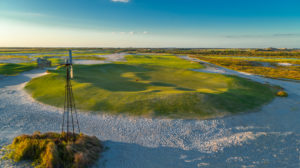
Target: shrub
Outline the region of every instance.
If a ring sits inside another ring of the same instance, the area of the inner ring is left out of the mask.
[[[7,153],[4,158],[13,160],[17,162],[24,160],[28,160],[33,162],[33,166],[37,168],[54,168],[58,167],[67,168],[82,168],[90,166],[97,161],[103,149],[101,142],[94,135],[93,137],[82,134],[75,134],[75,141],[66,141],[66,133],[60,134],[51,132],[43,134],[36,132],[32,135],[23,135],[16,137],[11,145],[7,146]]]
[[[284,91],[280,90],[282,91],[278,91],[277,94],[277,96],[282,97],[287,97],[288,95],[288,93]]]

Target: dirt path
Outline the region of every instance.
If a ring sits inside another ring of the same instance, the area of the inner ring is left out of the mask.
[[[224,167],[300,167],[300,98],[300,84],[296,83],[246,75],[246,77],[262,82],[268,82],[282,86],[289,92],[289,98],[277,98],[271,103],[263,107],[260,111],[251,113],[209,120],[179,120],[157,119],[149,119],[134,117],[101,115],[92,115],[80,114],[79,118],[83,133],[96,135],[102,140],[108,148],[99,162],[98,167],[116,168],[151,168],[156,167],[161,168]],[[24,85],[33,78],[45,74],[40,70],[35,70],[12,77],[6,77],[0,78],[0,146],[10,143],[14,136],[23,133],[31,133],[37,130],[44,131],[60,131],[62,110],[57,108],[41,104],[33,100],[23,89]],[[3,159],[0,163],[0,167],[29,167],[24,163],[14,165]],[[221,68],[217,70],[229,72]]]

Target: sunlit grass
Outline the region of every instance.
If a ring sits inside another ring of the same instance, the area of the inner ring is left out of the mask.
[[[16,162],[23,161],[31,161],[33,166],[36,168],[40,168],[73,167],[78,167],[82,168],[89,167],[93,164],[99,159],[100,153],[103,149],[101,142],[95,137],[91,137],[86,135],[80,134],[75,135],[76,138],[74,142],[67,141],[66,137],[66,133],[60,134],[51,132],[43,134],[37,132],[32,135],[23,135],[19,136],[14,139],[12,144],[6,147],[6,154],[3,159],[10,159]]]
[[[199,58],[204,58],[222,60],[229,61],[227,60],[232,60],[249,61],[267,62],[272,63],[285,63],[300,64],[300,58],[290,58],[278,57],[280,58],[274,57],[253,57],[235,56],[204,56],[206,57],[201,57]]]
[[[272,100],[276,93],[268,86],[244,79],[236,77],[217,74],[202,73],[189,70],[203,68],[201,64],[190,62],[171,55],[150,56],[140,55],[126,56],[127,62],[120,62],[112,64],[88,65],[74,65],[74,71],[75,77],[72,83],[76,101],[77,107],[83,110],[88,111],[106,112],[114,114],[119,114],[124,113],[132,115],[155,116],[163,116],[179,118],[207,118],[228,113],[233,113],[245,111],[256,108]],[[64,68],[53,71],[48,75],[34,79],[27,84],[26,88],[32,95],[36,99],[47,104],[62,107],[64,100],[64,94],[65,72]]]
[[[263,76],[272,78],[293,79],[300,80],[300,62],[299,60],[279,59],[252,59],[248,60],[247,58],[236,58],[208,57],[196,57],[198,58],[205,61],[221,66],[238,71],[240,71]],[[270,63],[271,66],[268,67],[264,66],[259,66],[254,62],[250,62],[252,61]],[[281,66],[277,63],[287,63],[296,64],[293,66]]]
[[[13,59],[27,60],[31,60],[30,59],[28,56],[16,55],[0,55],[0,60]]]
[[[17,75],[22,72],[34,69],[35,67],[36,69],[36,64],[34,63],[20,63],[16,64],[10,63],[0,63],[0,74],[3,75]]]

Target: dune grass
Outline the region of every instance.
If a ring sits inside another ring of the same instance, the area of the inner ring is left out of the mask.
[[[74,65],[74,71],[75,77],[72,83],[76,101],[78,108],[86,111],[103,112],[107,112],[113,114],[120,114],[124,113],[132,115],[153,116],[161,116],[175,118],[208,118],[229,113],[236,113],[254,109],[272,100],[275,94],[274,90],[268,86],[245,79],[237,77],[191,71],[190,69],[196,69],[203,68],[201,64],[196,63],[181,59],[175,56],[169,55],[146,55],[132,55],[126,57],[127,62],[119,62],[110,64],[88,65]],[[63,107],[64,97],[65,71],[63,67],[53,71],[48,75],[34,79],[26,85],[26,90],[36,99],[44,103],[60,107]]]
[[[36,68],[36,64],[34,63],[20,63],[16,64],[10,63],[0,63],[0,74],[3,75],[10,76],[17,75],[22,72],[31,70],[35,68]]]
[[[0,55],[0,60],[13,59],[18,59],[26,61],[29,61],[30,60],[28,56],[18,55]]]
[[[249,73],[263,76],[265,77],[274,78],[289,79],[300,80],[300,65],[299,67],[300,61],[297,59],[293,60],[289,59],[259,59],[237,58],[211,57],[196,57],[198,58],[205,61],[221,66],[238,71],[246,72]],[[254,61],[268,63],[272,66],[266,67],[261,65],[257,65]],[[286,63],[297,64],[293,66],[281,66],[277,63]]]
[[[31,161],[33,166],[36,168],[57,168],[61,167],[68,168],[82,168],[89,167],[96,162],[99,158],[100,154],[103,150],[103,147],[100,141],[95,137],[91,137],[86,135],[80,134],[75,134],[76,140],[71,142],[66,140],[66,133],[60,134],[51,132],[43,134],[37,132],[32,135],[23,135],[19,136],[14,139],[12,144],[6,147],[6,154],[3,159],[10,159],[16,162],[23,161]]]

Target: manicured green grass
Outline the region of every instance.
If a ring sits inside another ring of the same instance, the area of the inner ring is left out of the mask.
[[[31,70],[35,68],[36,68],[36,64],[34,63],[20,63],[16,64],[10,63],[5,63],[1,64],[0,62],[0,74],[3,75],[8,75],[6,76],[13,75],[17,75],[22,72]]]
[[[47,60],[51,61],[51,65],[54,66],[59,66],[59,65],[64,63],[65,61],[63,59],[59,58],[47,58]]]
[[[192,62],[184,60],[173,55],[130,55],[126,57],[127,60],[126,64],[134,64],[148,66],[159,66],[169,68],[189,69],[196,69],[203,68],[203,66],[195,62]]]
[[[204,68],[200,64],[187,61],[171,55],[148,56],[142,55],[127,56],[127,62],[120,62],[112,64],[88,65],[74,65],[74,71],[75,77],[72,83],[78,109],[97,112],[107,112],[113,114],[119,114],[124,113],[132,115],[153,116],[162,116],[174,118],[207,118],[232,113],[241,112],[257,108],[273,99],[275,92],[268,86],[237,77],[191,71],[190,69],[195,69]],[[27,84],[26,88],[32,95],[36,99],[44,103],[56,106],[62,107],[64,102],[65,68],[61,68],[52,72],[48,75],[34,79]]]

